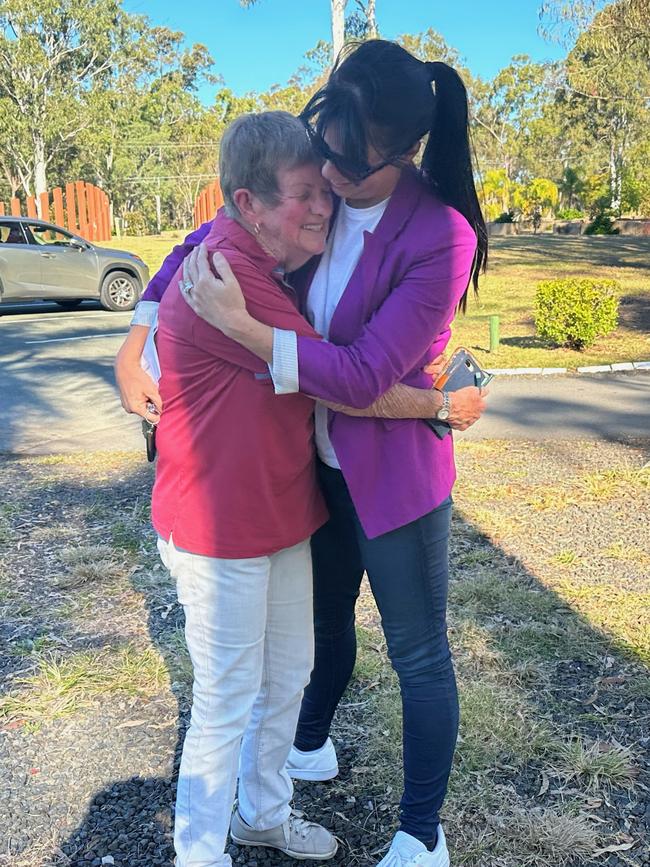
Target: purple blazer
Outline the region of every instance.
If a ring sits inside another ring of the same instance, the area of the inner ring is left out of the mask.
[[[423,186],[415,172],[405,170],[374,233],[365,233],[363,252],[331,320],[328,342],[298,337],[299,390],[335,403],[362,408],[369,405],[397,382],[430,389],[432,380],[421,368],[445,348],[450,338],[449,328],[459,301],[468,284],[476,249],[476,235],[462,215],[439,201]],[[329,413],[329,434],[364,531],[370,539],[406,524],[428,513],[450,495],[455,479],[452,435],[441,440],[420,420],[395,420],[351,417],[341,413]]]
[[[449,328],[459,301],[468,284],[476,249],[476,235],[462,215],[436,198],[423,186],[415,172],[405,170],[374,233],[364,233],[364,250],[330,322],[329,342],[305,337],[298,337],[299,390],[334,403],[361,408],[368,406],[397,382],[430,389],[432,380],[421,369],[445,348],[450,338]],[[330,412],[329,434],[364,531],[370,539],[404,525],[431,511],[450,495],[455,479],[452,435],[441,440],[420,420],[395,420],[354,417]],[[205,224],[172,253],[142,299],[159,301],[167,264],[176,268],[184,256],[208,233],[210,224]],[[303,304],[317,261],[301,273],[298,288]]]

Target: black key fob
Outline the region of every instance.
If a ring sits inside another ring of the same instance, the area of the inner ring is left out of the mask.
[[[156,446],[155,442],[156,430],[157,424],[150,422],[146,419],[142,419],[142,431],[145,439],[147,459],[150,462],[154,462],[156,455]]]

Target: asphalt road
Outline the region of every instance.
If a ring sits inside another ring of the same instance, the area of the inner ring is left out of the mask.
[[[0,306],[0,453],[41,454],[83,450],[93,451],[141,449],[143,443],[138,419],[125,415],[120,406],[112,370],[113,358],[128,329],[130,313],[105,313],[97,304],[86,302],[75,311],[63,311],[54,304]],[[490,438],[547,440],[572,438],[614,441],[650,436],[650,372],[549,377],[498,377],[490,386],[489,410],[480,422],[463,436],[473,439]]]

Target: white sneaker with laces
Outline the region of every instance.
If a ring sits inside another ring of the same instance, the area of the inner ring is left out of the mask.
[[[335,748],[329,736],[324,745],[317,750],[303,752],[292,746],[286,765],[286,769],[290,777],[296,779],[314,781],[324,781],[332,779],[338,775],[338,763]]]
[[[414,837],[401,831],[396,834],[386,855],[376,867],[449,867],[450,861],[444,833],[440,824],[438,828],[436,845],[434,851],[429,851],[423,843]]]

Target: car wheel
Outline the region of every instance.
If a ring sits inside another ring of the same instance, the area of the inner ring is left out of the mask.
[[[105,276],[100,292],[100,302],[105,309],[112,311],[127,311],[133,309],[139,298],[139,284],[136,278],[124,271],[114,271]]]
[[[83,299],[63,299],[61,300],[55,299],[56,304],[64,309],[70,310],[79,307]]]

